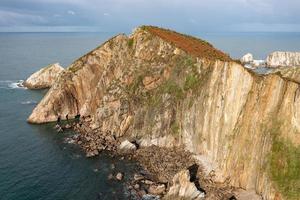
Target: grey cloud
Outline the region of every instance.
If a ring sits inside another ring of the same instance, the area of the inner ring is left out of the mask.
[[[128,31],[135,26],[142,24],[151,24],[164,26],[184,31],[226,31],[247,30],[258,31],[267,28],[271,30],[280,29],[285,26],[294,30],[300,29],[299,25],[300,15],[297,8],[300,8],[300,0],[213,0],[208,1],[192,0],[1,0],[0,5],[0,12],[2,12],[0,22],[0,26],[7,26],[14,24],[26,25],[27,24],[48,26],[99,27],[109,30]],[[16,13],[20,15],[26,13],[24,18],[8,13]]]

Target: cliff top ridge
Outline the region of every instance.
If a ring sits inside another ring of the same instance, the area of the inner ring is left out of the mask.
[[[201,58],[205,58],[211,60],[232,61],[234,60],[228,55],[217,49],[212,45],[206,41],[200,39],[195,37],[183,34],[170,30],[154,26],[141,26],[140,28],[149,32],[152,34],[157,36],[181,49],[194,56]]]

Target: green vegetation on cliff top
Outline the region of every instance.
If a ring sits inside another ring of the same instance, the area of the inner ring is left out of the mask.
[[[300,146],[296,147],[288,140],[281,139],[277,138],[273,141],[272,148],[272,152],[270,158],[270,170],[272,179],[276,184],[280,192],[288,199],[294,200],[299,199],[300,195]]]
[[[284,138],[280,137],[280,128],[279,123],[270,131],[273,139],[269,161],[269,173],[273,182],[274,182],[277,188],[282,194],[286,199],[293,200],[299,200],[300,194],[300,146],[296,146],[290,141]]]

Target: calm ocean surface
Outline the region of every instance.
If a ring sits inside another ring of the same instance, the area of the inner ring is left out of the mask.
[[[96,47],[109,38],[115,33],[0,33],[0,165],[0,200],[9,200],[90,200],[99,199],[99,193],[102,195],[100,199],[126,199],[126,190],[124,184],[106,180],[108,174],[114,172],[109,168],[113,162],[116,166],[115,171],[123,171],[127,175],[132,173],[137,167],[135,163],[128,161],[123,161],[104,155],[88,160],[77,147],[67,142],[68,137],[72,133],[58,134],[52,129],[53,124],[43,125],[31,125],[26,123],[26,119],[36,104],[47,91],[32,91],[16,87],[16,82],[23,80],[36,70],[51,63],[58,62],[67,67],[72,61]],[[216,47],[228,53],[234,58],[238,58],[248,52],[253,53],[256,59],[264,59],[268,53],[277,50],[300,51],[300,33],[256,33],[226,34],[196,34],[200,37],[209,41]]]

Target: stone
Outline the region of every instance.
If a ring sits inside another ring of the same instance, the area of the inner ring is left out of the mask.
[[[137,149],[135,145],[135,144],[132,143],[127,140],[125,140],[120,144],[119,149],[119,150],[124,151],[130,151],[134,150],[133,151]]]
[[[156,195],[145,194],[142,196],[142,200],[160,200],[160,197]]]
[[[134,181],[139,181],[144,179],[144,176],[143,176],[139,174],[134,174]]]
[[[118,172],[116,176],[116,179],[120,181],[123,179],[123,173],[119,172]]]
[[[139,184],[135,184],[134,187],[134,189],[138,190],[140,187],[140,185]]]
[[[141,181],[147,185],[151,185],[155,183],[154,182],[149,180],[148,180]]]
[[[148,190],[149,193],[155,195],[162,195],[166,190],[166,186],[163,184],[159,184],[161,185],[150,185],[149,189]]]
[[[190,174],[188,170],[183,170],[181,171],[175,175],[172,181],[172,185],[166,195],[167,198],[178,197],[185,199],[202,200],[204,199],[205,195],[204,193],[198,190],[194,183],[190,182]]]
[[[26,79],[23,84],[26,87],[30,89],[39,89],[50,88],[55,82],[58,77],[64,70],[64,68],[62,67],[57,63],[50,65],[39,70]]]
[[[240,58],[241,63],[246,64],[252,63],[253,61],[253,55],[250,53],[248,53],[243,56],[242,56],[241,60]]]
[[[274,68],[279,67],[287,67],[300,66],[300,52],[285,52],[277,51],[268,55],[267,60],[266,58],[267,66],[270,67]]]
[[[70,129],[72,126],[70,124],[66,124],[65,127],[66,129]]]

